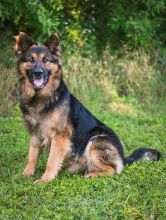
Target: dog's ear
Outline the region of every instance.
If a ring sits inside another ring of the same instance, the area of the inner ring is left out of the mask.
[[[13,47],[17,56],[19,56],[25,52],[26,52],[27,49],[31,46],[35,44],[34,40],[27,35],[26,33],[20,32],[19,35],[15,36],[13,36],[13,37],[15,41],[15,45]]]
[[[49,36],[45,42],[44,43],[45,46],[48,47],[48,48],[52,54],[59,56],[60,56],[61,48],[61,46],[58,35],[57,34],[56,32],[54,35]]]

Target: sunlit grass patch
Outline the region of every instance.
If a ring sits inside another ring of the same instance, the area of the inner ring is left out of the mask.
[[[159,162],[153,162],[141,161],[130,166],[126,166],[121,174],[112,176],[113,175],[92,179],[85,179],[81,173],[71,174],[64,170],[61,171],[58,177],[51,182],[43,185],[34,185],[33,182],[43,174],[48,156],[48,153],[44,151],[41,156],[37,171],[34,177],[27,180],[23,179],[22,172],[27,160],[29,138],[23,127],[23,121],[20,113],[16,108],[15,112],[16,116],[0,118],[0,177],[1,181],[0,194],[0,208],[1,214],[0,219],[165,219],[166,215],[166,210],[164,201],[166,196],[165,187],[166,172],[165,174],[166,165],[164,157]],[[97,97],[91,101],[85,101],[85,105],[98,117],[116,131],[124,145],[126,155],[130,154],[133,150],[142,145],[149,146],[161,151],[163,156],[165,155],[166,140],[165,135],[166,130],[165,123],[165,114],[159,114],[156,115],[149,112],[138,111],[137,116],[131,116],[125,112],[115,112],[107,108],[110,102],[106,103],[99,102],[99,98]],[[135,105],[134,109],[139,110]]]

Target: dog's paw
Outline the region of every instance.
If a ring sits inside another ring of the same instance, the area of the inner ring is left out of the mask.
[[[44,176],[40,179],[35,181],[34,184],[42,184],[50,181],[54,179],[54,176],[48,176],[42,175]]]
[[[30,178],[28,177],[33,176],[35,171],[33,170],[29,170],[25,168],[25,170],[23,172],[23,176],[27,178]]]
[[[42,184],[46,182],[49,182],[43,179],[39,179],[35,181],[34,184]]]
[[[36,184],[41,184],[51,181],[53,179],[50,178],[46,179],[42,178],[37,180],[33,183]]]
[[[83,177],[88,178],[94,178],[99,176],[100,174],[98,172],[94,173],[96,172],[92,172],[88,173]]]

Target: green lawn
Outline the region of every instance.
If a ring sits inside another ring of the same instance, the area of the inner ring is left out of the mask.
[[[159,162],[149,162],[143,161],[136,163],[131,166],[126,166],[121,174],[93,179],[86,179],[79,173],[75,174],[71,174],[63,170],[58,177],[51,182],[43,185],[34,185],[33,182],[41,176],[44,170],[48,152],[43,152],[36,175],[29,180],[25,180],[22,176],[22,172],[26,162],[28,147],[28,135],[24,128],[21,115],[17,109],[12,116],[4,118],[0,117],[0,219],[82,219],[166,219],[166,161],[163,157]],[[163,111],[153,112],[144,112],[140,107],[127,105],[133,110],[128,112],[124,111],[122,107],[120,111],[111,108],[109,102],[100,101],[94,98],[91,102],[87,101],[86,105],[94,114],[117,132],[124,145],[126,154],[130,153],[139,146],[149,146],[161,151],[164,157],[166,145],[166,116]]]

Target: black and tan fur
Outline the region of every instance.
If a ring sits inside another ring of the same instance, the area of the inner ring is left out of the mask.
[[[45,172],[41,178],[34,183],[43,183],[51,180],[57,175],[62,166],[66,166],[70,172],[85,170],[85,177],[95,177],[101,175],[106,175],[121,172],[125,164],[130,164],[144,157],[144,152],[150,154],[152,159],[159,159],[160,153],[153,149],[136,150],[132,157],[126,158],[120,140],[113,130],[106,126],[96,118],[70,93],[63,80],[62,75],[61,59],[60,55],[61,47],[59,40],[56,34],[50,36],[42,46],[38,46],[27,34],[21,32],[18,36],[15,36],[15,44],[14,48],[18,59],[18,69],[20,85],[20,105],[22,110],[25,123],[30,135],[30,144],[28,162],[24,171],[24,176],[29,177],[35,173],[37,164],[41,150],[45,147],[49,147],[50,150]]]

